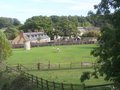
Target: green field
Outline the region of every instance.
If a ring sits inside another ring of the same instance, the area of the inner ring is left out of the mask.
[[[96,46],[94,45],[75,45],[69,46],[65,45],[67,46],[53,46],[39,47],[33,48],[29,51],[24,50],[23,48],[19,49],[13,49],[13,54],[6,62],[9,64],[15,65],[16,64],[31,64],[35,63],[33,64],[40,62],[44,63],[48,63],[49,61],[54,64],[55,63],[63,63],[78,62],[94,62],[95,59],[91,56],[90,55],[90,51]],[[60,51],[58,53],[56,50],[58,47]]]
[[[62,83],[63,81],[63,83],[72,84],[70,83],[75,84],[81,84],[80,79],[80,75],[81,77],[82,72],[87,71],[94,71],[91,69],[78,69],[74,70],[62,70],[48,71],[32,71],[28,72],[36,76],[41,77],[44,79],[51,81],[58,82],[58,83]],[[109,82],[104,81],[103,78],[104,77],[99,77],[99,79],[96,79],[92,77],[90,80],[86,80],[85,83],[87,85],[97,85],[109,83]]]
[[[90,51],[95,47],[97,46],[95,45],[70,45],[72,46],[67,45],[65,46],[55,46],[37,47],[33,48],[29,51],[24,50],[23,48],[19,49],[13,49],[13,55],[5,62],[10,65],[22,64],[27,66],[28,65],[32,67],[32,65],[39,63],[37,62],[47,63],[49,62],[53,64],[59,63],[62,64],[66,64],[72,62],[72,63],[85,62],[94,62],[95,60],[95,58],[90,55]],[[78,84],[82,83],[80,81],[80,75],[85,71],[92,71],[92,69],[76,69],[72,70],[60,70],[42,71],[30,71],[28,72],[36,76],[41,77],[44,79],[51,81],[60,82],[69,83]],[[98,78],[100,79],[95,79],[87,80],[85,83],[85,84],[90,85],[94,85],[108,83],[104,81],[102,77]],[[57,48],[59,48],[59,51],[57,51]]]

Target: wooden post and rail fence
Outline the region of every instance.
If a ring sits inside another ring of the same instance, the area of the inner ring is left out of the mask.
[[[78,41],[74,40],[72,41],[55,41],[51,42],[53,41],[49,42],[35,43],[31,43],[31,47],[45,46],[52,46],[65,45],[74,45],[87,44],[95,44],[97,42],[93,41]],[[24,44],[12,44],[12,47],[15,48],[23,48],[24,46]]]
[[[15,64],[14,67],[17,67],[20,71],[20,69],[28,71],[41,70],[66,70],[71,69],[69,70],[76,69],[85,69],[94,68],[95,67],[95,63],[89,62],[81,62],[71,63],[73,62],[69,63],[63,63],[51,64],[50,61],[47,63],[38,63],[30,65],[25,65],[19,64],[16,66]]]
[[[113,90],[111,89],[113,86],[113,84],[107,84],[101,85],[87,86],[84,84],[73,84],[59,83],[52,81],[46,80],[42,78],[40,78],[36,76],[33,75],[21,70],[21,68],[19,64],[16,68],[13,68],[6,66],[6,70],[13,70],[21,73],[21,75],[26,77],[26,79],[27,77],[29,81],[38,88],[40,89],[38,90]]]

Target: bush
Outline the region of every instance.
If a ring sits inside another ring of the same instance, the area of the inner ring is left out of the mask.
[[[101,32],[92,30],[90,31],[85,32],[82,36],[85,37],[100,37],[100,33]]]

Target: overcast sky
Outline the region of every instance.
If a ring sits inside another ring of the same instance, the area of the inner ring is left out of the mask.
[[[88,11],[93,10],[91,11],[95,11],[93,6],[99,3],[102,0],[0,0],[0,16],[3,17],[7,17],[16,18],[22,22],[22,23],[26,21],[25,20],[33,16],[44,15],[48,16],[55,15],[61,16],[62,15],[73,15],[86,16],[88,12]]]

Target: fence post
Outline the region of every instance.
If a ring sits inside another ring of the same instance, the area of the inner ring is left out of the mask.
[[[59,70],[61,67],[59,63],[59,65]]]
[[[61,84],[62,90],[64,90],[64,86],[62,82]]]
[[[83,82],[83,90],[85,90],[85,84]]]
[[[43,79],[41,77],[41,82],[42,90],[44,90],[43,87]]]
[[[72,69],[72,63],[70,63],[70,69]]]
[[[48,63],[48,69],[50,69],[50,60]]]
[[[73,90],[73,84],[71,84],[71,90]]]
[[[40,70],[40,63],[38,63],[37,66],[37,70]]]
[[[22,70],[21,65],[20,63],[19,65],[19,70],[21,71]]]
[[[17,68],[18,72],[19,70],[19,63],[16,68]]]
[[[49,90],[49,88],[48,81],[46,79],[47,90]]]
[[[53,84],[54,90],[55,90],[55,82],[53,80]]]
[[[33,85],[33,79],[34,79],[33,75],[31,75],[31,80]]]
[[[38,76],[37,78],[36,76],[36,82],[37,88],[39,85]]]

